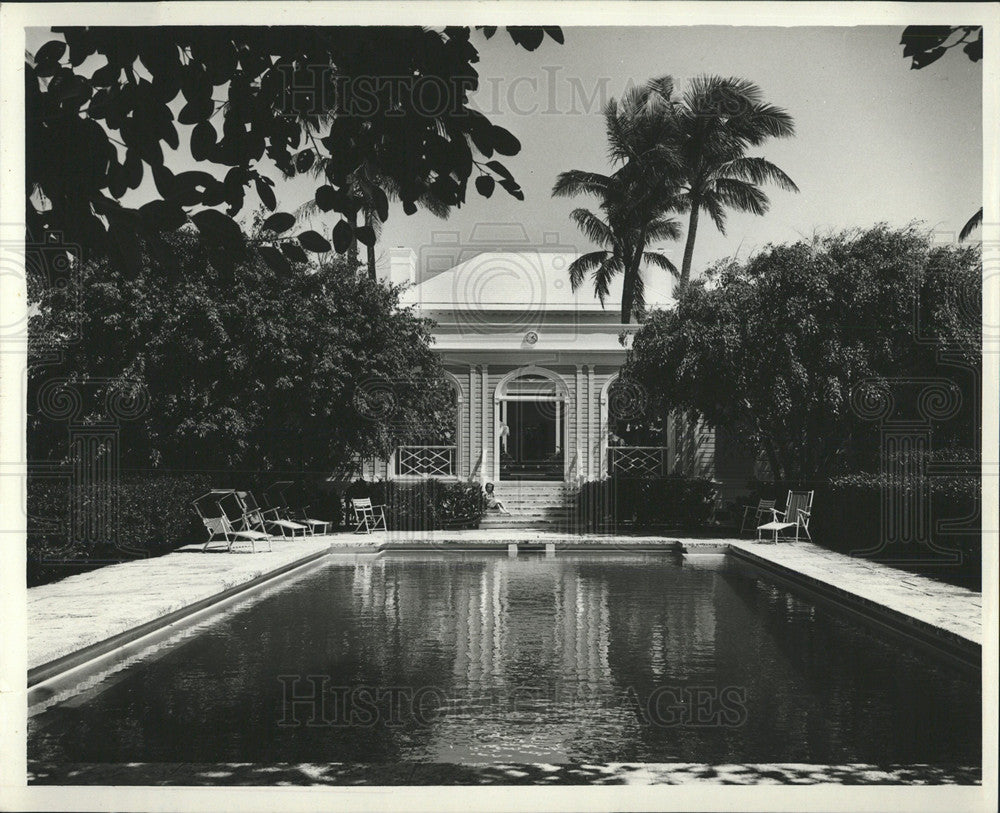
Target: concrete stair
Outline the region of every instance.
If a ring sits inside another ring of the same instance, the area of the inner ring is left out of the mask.
[[[535,528],[549,530],[567,530],[570,524],[572,511],[571,500],[573,491],[561,482],[519,481],[502,481],[497,484],[496,497],[511,514],[507,515],[490,510],[479,524],[481,529]]]

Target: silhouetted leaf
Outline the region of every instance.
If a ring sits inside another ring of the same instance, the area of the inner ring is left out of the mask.
[[[67,47],[65,42],[57,40],[52,40],[47,42],[38,49],[35,54],[35,61],[37,65],[56,63],[60,61],[65,54]]]
[[[203,97],[189,101],[181,110],[178,115],[178,121],[182,124],[195,124],[206,120],[210,118],[214,112],[214,103],[211,97]]]
[[[493,145],[496,152],[502,155],[509,156],[515,155],[521,150],[521,145],[518,139],[512,134],[504,128],[499,126],[494,126],[492,132]]]
[[[121,67],[110,63],[98,69],[92,74],[91,83],[96,87],[107,87],[117,82],[121,74]]]
[[[969,58],[972,62],[977,62],[981,60],[983,55],[982,30],[981,29],[978,38],[965,44],[963,51]]]
[[[317,232],[311,230],[301,233],[296,237],[303,248],[311,252],[318,253],[325,253],[331,251],[331,246],[329,242]]]
[[[244,238],[241,229],[231,218],[216,210],[207,209],[191,215],[191,219],[206,238],[212,241],[230,246],[242,246]]]
[[[486,162],[486,166],[495,172],[503,178],[513,181],[514,179],[512,175],[506,167],[501,162],[494,160]]]
[[[499,184],[512,196],[519,201],[524,201],[523,192],[518,184],[512,180],[502,179]]]
[[[493,177],[487,175],[483,175],[476,178],[475,183],[476,189],[482,196],[487,198],[491,197],[495,187],[495,181]]]
[[[295,225],[296,220],[294,216],[288,213],[280,212],[271,215],[263,221],[262,228],[281,234]]]
[[[911,69],[920,69],[935,62],[948,50],[944,47],[938,47],[925,52],[914,54],[912,58]]]
[[[321,211],[326,212],[333,210],[337,205],[339,194],[332,186],[324,185],[317,189],[315,195],[315,202],[317,206]]]
[[[354,229],[354,234],[359,242],[367,246],[374,246],[376,242],[376,235],[373,228],[367,225],[363,225]]]
[[[544,38],[544,32],[542,28],[538,27],[514,26],[508,26],[507,31],[511,38],[516,44],[520,45],[529,51],[535,50],[542,42]]]
[[[276,207],[276,197],[271,187],[259,178],[255,178],[254,181],[258,195],[267,209],[273,211]]]
[[[315,159],[315,154],[313,150],[308,148],[298,154],[295,159],[296,170],[301,173],[308,171],[312,165]]]
[[[153,167],[152,171],[155,188],[163,198],[169,198],[173,195],[175,187],[174,175],[169,169],[161,165]],[[134,155],[130,149],[129,156]],[[128,157],[126,160],[126,167],[128,164]],[[139,165],[141,168],[141,161]]]
[[[334,246],[337,252],[341,254],[348,250],[353,241],[353,230],[350,224],[344,220],[340,220],[333,229],[332,236]]]
[[[554,26],[546,26],[542,28],[546,34],[556,42],[560,44],[564,44],[564,36],[560,27]]]
[[[192,157],[197,161],[205,160],[209,157],[216,144],[217,136],[215,129],[211,123],[207,121],[201,121],[194,128],[191,135],[190,146]]]
[[[150,227],[162,231],[174,231],[187,222],[188,218],[185,212],[178,204],[161,200],[154,200],[140,207],[138,211],[144,223]]]
[[[376,187],[372,192],[374,206],[379,220],[384,223],[388,219],[389,207],[388,198],[386,194],[380,187]]]

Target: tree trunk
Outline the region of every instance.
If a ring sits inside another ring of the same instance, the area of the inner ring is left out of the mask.
[[[679,292],[684,290],[689,282],[694,248],[696,238],[699,214],[699,207],[697,203],[692,203],[691,211],[689,219],[689,224],[682,264],[680,279],[678,287]]]
[[[621,320],[622,324],[630,324],[633,306],[634,292],[634,282],[633,278],[626,269],[623,282],[621,312]]]
[[[366,246],[366,254],[368,273],[372,282],[377,281],[376,266],[376,261],[375,246],[373,242],[372,246]],[[366,211],[364,215],[365,225],[372,228],[373,234],[374,232],[372,212]]]

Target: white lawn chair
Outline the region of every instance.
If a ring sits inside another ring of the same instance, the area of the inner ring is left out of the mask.
[[[795,528],[794,540],[798,543],[800,529],[804,532],[807,538],[811,540],[808,527],[810,520],[814,491],[802,492],[789,491],[784,512],[771,508],[773,520],[758,527],[758,540],[762,542],[761,531],[773,532],[773,542],[776,543],[780,532],[785,531],[790,528]]]
[[[366,533],[370,533],[375,530],[387,530],[383,504],[373,506],[370,498],[350,499],[356,525],[355,533],[360,532],[363,528]]]
[[[306,526],[310,535],[325,534],[329,531],[329,522],[308,517],[306,511],[309,507],[308,505],[298,509],[291,508],[285,493],[289,486],[293,485],[293,481],[277,481],[266,488],[263,493],[263,498],[270,509],[276,509],[283,518]]]
[[[235,495],[242,505],[245,515],[250,518],[251,525],[254,529],[267,533],[269,528],[276,528],[283,538],[290,536],[294,538],[297,532],[301,532],[302,537],[306,535],[307,529],[306,525],[283,518],[277,509],[261,509],[251,491],[235,491]]]
[[[250,542],[252,552],[256,553],[255,546],[258,541],[267,543],[270,552],[270,537],[265,533],[251,529],[243,523],[233,521],[222,506],[222,500],[235,493],[231,490],[212,490],[192,502],[208,533],[209,537],[202,550],[206,552],[212,542],[222,537],[226,544],[226,552],[230,551],[235,543],[239,541]]]
[[[767,500],[761,499],[756,507],[748,504],[745,508],[740,530],[741,536],[747,533],[751,533],[756,527],[760,525],[764,517],[771,515],[776,504],[776,500]]]

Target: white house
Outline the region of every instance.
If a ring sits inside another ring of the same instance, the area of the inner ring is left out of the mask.
[[[518,481],[519,488],[534,482],[573,484],[606,477],[613,470],[658,474],[679,471],[714,477],[715,436],[711,429],[685,427],[671,417],[658,445],[628,446],[610,430],[621,419],[637,418],[647,404],[641,389],[617,378],[637,324],[623,325],[620,318],[621,280],[618,276],[602,308],[590,284],[573,291],[566,270],[576,254],[558,251],[530,250],[478,253],[418,283],[415,254],[411,249],[392,248],[385,275],[395,283],[408,284],[401,301],[435,322],[435,346],[455,390],[457,413],[453,444],[399,447],[389,461],[366,461],[361,474],[369,478],[451,477],[495,482],[503,493],[505,481]],[[673,278],[659,269],[645,271],[645,300],[648,307],[671,307]]]

